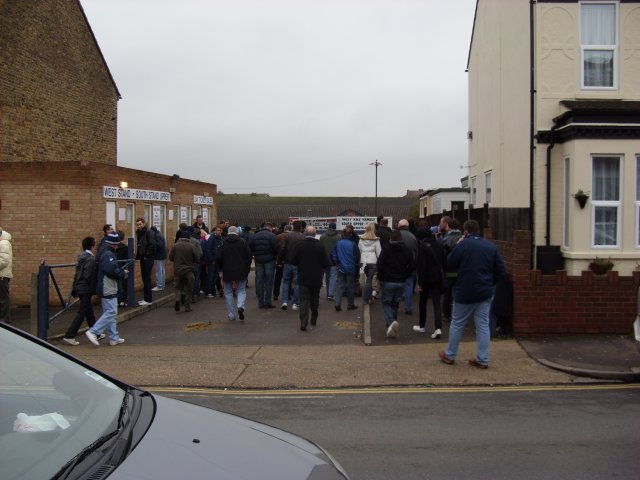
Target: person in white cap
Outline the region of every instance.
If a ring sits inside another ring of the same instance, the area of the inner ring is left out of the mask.
[[[114,346],[125,342],[125,340],[119,336],[116,326],[116,321],[118,309],[118,295],[119,281],[127,276],[128,270],[124,269],[119,266],[115,255],[115,251],[120,243],[120,239],[117,233],[111,232],[106,236],[105,244],[98,253],[96,260],[98,267],[98,277],[96,290],[96,294],[101,297],[102,315],[90,329],[86,331],[87,338],[95,345],[99,345],[98,336],[106,330],[109,337],[109,345]]]

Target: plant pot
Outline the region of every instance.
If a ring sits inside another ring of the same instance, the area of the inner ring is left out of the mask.
[[[585,209],[584,208],[586,205],[588,198],[588,196],[584,195],[578,195],[580,196],[575,196],[575,197],[578,202],[581,209]]]
[[[589,269],[595,274],[601,275],[606,274],[606,272],[612,269],[614,265],[613,262],[609,261],[605,262],[597,261],[599,262],[591,262],[589,265]]]

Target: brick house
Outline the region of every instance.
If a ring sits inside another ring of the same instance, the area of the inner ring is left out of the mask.
[[[523,334],[577,332],[606,332],[629,333],[636,314],[640,257],[640,37],[640,1],[629,1],[489,0],[478,0],[468,60],[469,108],[469,182],[472,204],[488,206],[491,219],[504,218],[507,211],[514,223],[525,218],[530,227],[525,231],[505,232],[489,222],[495,240],[503,250],[515,283],[515,332]],[[604,275],[594,274],[588,266],[596,257],[612,259],[615,269]],[[586,203],[578,202],[579,191],[587,193]]]
[[[14,247],[12,293],[12,303],[19,305],[29,305],[31,294],[31,274],[37,272],[41,258],[48,264],[74,263],[83,236],[91,235],[101,239],[103,224],[110,223],[130,237],[135,235],[135,217],[144,217],[164,233],[170,247],[180,221],[190,222],[200,212],[210,224],[218,219],[215,202],[217,185],[117,166],[117,102],[121,97],[79,1],[29,0],[0,0],[0,226],[12,234]],[[58,279],[63,288],[69,288],[73,269],[64,269]],[[172,277],[171,265],[167,276]]]

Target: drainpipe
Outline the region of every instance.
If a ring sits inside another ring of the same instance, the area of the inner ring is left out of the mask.
[[[547,148],[546,153],[546,208],[545,231],[545,245],[550,246],[551,210],[551,151],[555,145],[555,125],[550,132],[550,143]]]
[[[530,266],[533,270],[534,266],[535,232],[534,233],[535,223],[534,179],[535,147],[534,141],[535,127],[535,96],[536,92],[535,87],[535,74],[534,28],[535,0],[530,0],[530,136],[530,170],[529,174],[530,184],[530,193],[529,197],[530,207],[530,212],[529,227],[531,234],[531,245]]]

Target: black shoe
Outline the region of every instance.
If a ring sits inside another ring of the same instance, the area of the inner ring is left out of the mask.
[[[265,304],[263,308],[267,309],[271,309],[276,308],[275,305],[271,304]]]
[[[183,304],[185,304],[186,300],[186,299],[185,295],[181,295],[180,299],[180,303]]]
[[[242,308],[238,308],[238,315],[240,320],[244,320],[245,316],[244,313],[244,309]]]
[[[302,331],[306,331],[307,327],[305,326],[301,326],[300,329]]]
[[[342,310],[340,306],[335,306],[335,311],[338,312]]]
[[[348,306],[347,309],[349,310],[353,310],[358,309],[358,306],[356,305],[350,305],[352,306]]]
[[[174,310],[177,312],[181,311],[180,310],[180,302],[178,301],[176,301],[174,305]]]

